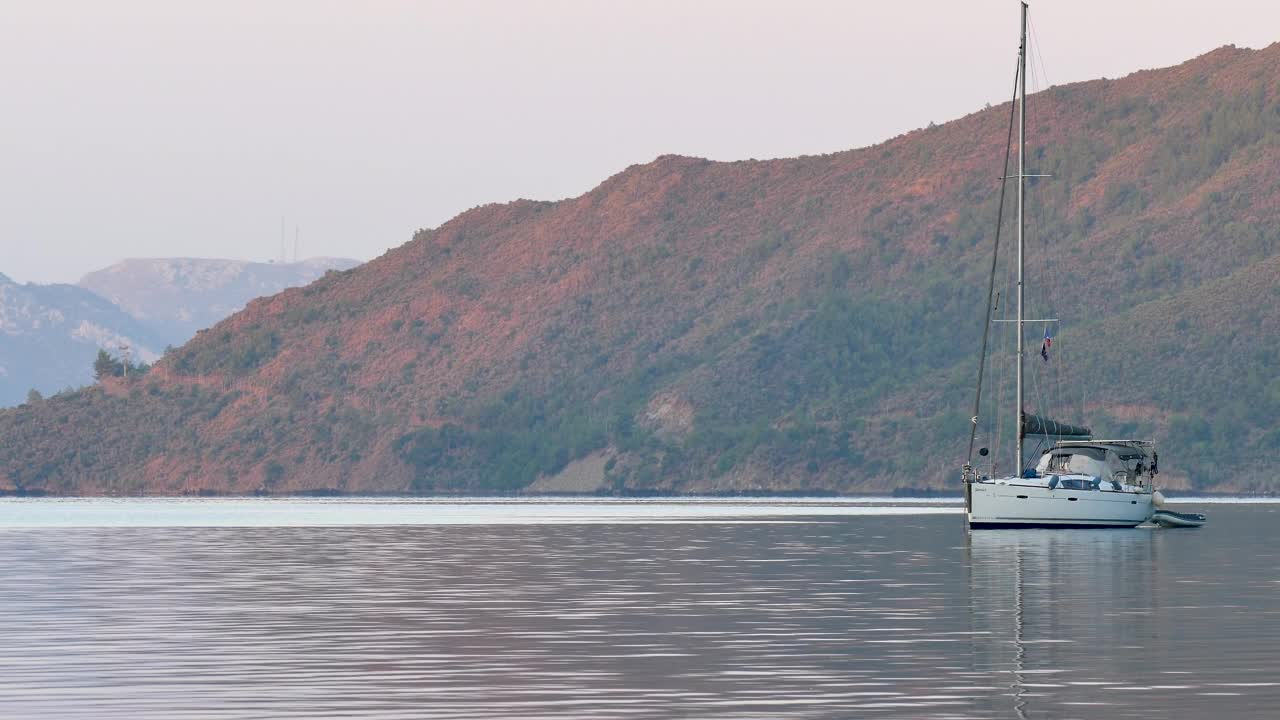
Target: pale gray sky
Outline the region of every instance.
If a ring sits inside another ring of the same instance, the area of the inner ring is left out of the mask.
[[[668,152],[731,160],[821,153],[863,146],[1003,100],[1012,81],[1017,25],[1017,0],[883,2],[712,0],[586,1],[192,0],[0,0],[0,272],[20,280],[65,281],[125,257],[182,255],[266,259],[278,254],[281,216],[301,229],[303,254],[370,258],[474,205],[523,197],[553,199],[580,194],[622,168]],[[1054,84],[1174,64],[1225,44],[1262,47],[1280,38],[1280,3],[1236,0],[1040,0],[1031,7],[1047,79]]]

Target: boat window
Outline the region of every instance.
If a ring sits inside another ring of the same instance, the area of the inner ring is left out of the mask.
[[[1081,455],[1097,461],[1104,461],[1106,452],[1103,448],[1087,447],[1072,447],[1064,451],[1074,455]]]

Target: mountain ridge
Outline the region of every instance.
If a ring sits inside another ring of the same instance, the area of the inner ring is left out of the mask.
[[[525,200],[476,207],[361,266],[253,302],[163,358],[146,378],[107,383],[59,400],[0,414],[0,487],[57,493],[213,493],[290,492],[503,493],[550,487],[571,469],[574,487],[609,493],[857,492],[954,487],[967,422],[1008,105],[854,150],[790,159],[720,163],[671,155],[628,168],[580,196],[553,203]],[[1030,165],[1055,181],[1030,183],[1031,249],[1044,264],[1046,280],[1032,289],[1072,319],[1054,345],[1083,362],[1066,384],[1087,379],[1100,432],[1150,433],[1175,443],[1161,454],[1168,485],[1205,490],[1267,491],[1276,481],[1255,473],[1280,439],[1256,428],[1280,411],[1280,390],[1265,374],[1268,347],[1243,347],[1243,326],[1280,338],[1274,303],[1266,304],[1280,218],[1280,87],[1280,45],[1261,50],[1222,48],[1172,68],[1051,88],[1030,98]],[[1203,339],[1194,355],[1173,352],[1161,319]],[[1242,312],[1214,316],[1207,309],[1225,301]],[[105,432],[89,419],[111,418]]]
[[[202,329],[239,310],[248,299],[276,293],[288,287],[305,284],[329,270],[349,269],[359,264],[356,260],[319,257],[290,262],[259,262],[214,258],[175,257],[171,258],[129,258],[83,276],[77,284],[110,300],[135,317],[155,327],[167,336],[170,344],[180,344]]]

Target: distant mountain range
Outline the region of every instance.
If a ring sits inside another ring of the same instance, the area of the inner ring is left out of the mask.
[[[209,327],[242,308],[251,299],[275,294],[287,288],[305,285],[331,270],[346,270],[360,263],[349,259],[320,257],[289,263],[266,263],[231,260],[183,258],[129,259],[85,275],[77,284],[113,302],[134,317],[161,332],[168,344],[179,345],[194,336],[196,331]]]
[[[866,148],[822,156],[722,163],[671,155],[624,170],[582,196],[555,202],[519,201],[475,208],[366,264],[253,302],[167,355],[144,377],[108,379],[93,388],[0,412],[0,489],[63,494],[318,492],[415,493],[601,492],[618,493],[884,492],[900,488],[957,488],[969,422],[1009,109],[1007,104]],[[1088,423],[1100,435],[1157,439],[1164,486],[1215,491],[1275,491],[1280,426],[1280,43],[1261,51],[1223,48],[1176,67],[1052,88],[1030,98],[1028,159],[1034,172],[1053,177],[1029,183],[1031,295],[1041,310],[1066,319],[1053,341],[1055,363],[1069,356],[1074,372],[1061,383],[1078,412],[1054,418]],[[1031,397],[1056,393],[1039,367],[1034,366]]]
[[[92,383],[91,365],[99,347],[119,354],[121,345],[128,345],[134,361],[152,362],[157,359],[167,343],[163,335],[104,298],[84,288],[67,284],[19,284],[0,274],[0,406],[13,405],[23,401],[30,389],[47,394]]]
[[[125,345],[133,362],[155,362],[167,346],[180,346],[202,329],[241,309],[249,300],[310,282],[329,270],[343,270],[357,265],[358,261],[334,258],[317,258],[295,263],[258,263],[228,260],[179,258],[127,260],[87,275],[77,284],[19,284],[0,274],[0,406],[16,405],[33,389],[45,395],[86,385],[93,381],[91,366],[99,347],[121,356]]]

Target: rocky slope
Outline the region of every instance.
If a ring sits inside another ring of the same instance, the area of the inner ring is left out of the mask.
[[[120,381],[0,414],[0,488],[59,493],[386,492],[432,493],[597,490],[603,492],[854,492],[954,486],[965,438],[1007,121],[1007,105],[892,139],[878,146],[817,157],[724,163],[672,156],[629,168],[583,196],[555,203],[522,201],[476,208],[365,265],[254,302],[167,356],[143,380]],[[1264,492],[1278,484],[1270,460],[1280,448],[1280,383],[1275,376],[1280,328],[1280,87],[1280,45],[1257,51],[1223,48],[1176,67],[1055,88],[1031,98],[1032,168],[1054,176],[1031,187],[1033,308],[1068,319],[1055,338],[1053,361],[1032,368],[1034,410],[1089,421],[1101,435],[1155,435],[1167,485]]]

